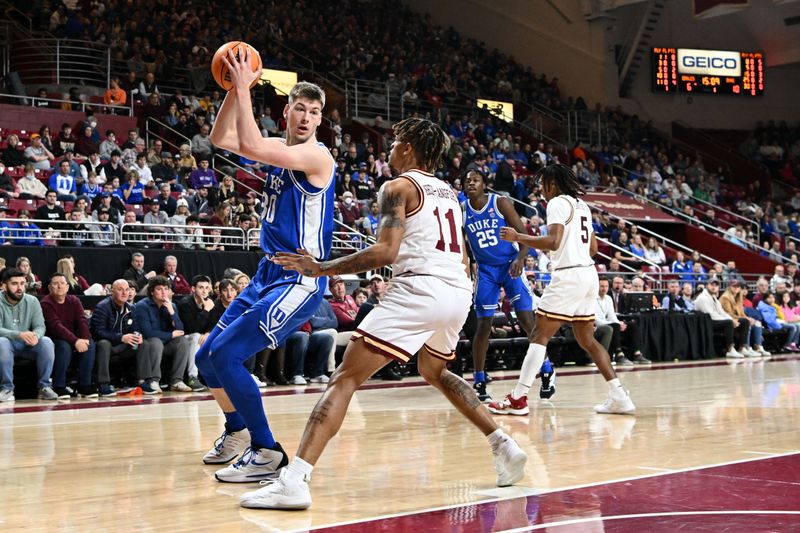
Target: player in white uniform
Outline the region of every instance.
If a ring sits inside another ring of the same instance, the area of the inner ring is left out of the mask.
[[[472,286],[467,273],[467,261],[462,234],[462,212],[456,196],[447,184],[435,178],[430,172],[438,167],[449,146],[448,138],[438,126],[428,120],[411,118],[394,125],[395,138],[388,163],[399,176],[383,186],[379,194],[381,217],[376,243],[365,250],[331,261],[318,262],[303,250],[298,254],[278,254],[274,261],[305,276],[328,276],[373,270],[392,263],[394,276],[385,296],[360,325],[346,349],[343,361],[332,377],[327,389],[312,412],[295,458],[284,468],[276,482],[241,497],[241,505],[248,508],[303,509],[311,505],[308,483],[312,469],[329,441],[337,432],[345,416],[352,395],[366,380],[392,360],[408,361],[417,352],[419,373],[487,436],[493,452],[498,486],[511,485],[522,479],[527,456],[497,424],[466,382],[446,369],[445,364],[454,358],[454,350],[470,307]]]
[[[497,414],[522,414],[523,408],[527,409],[527,394],[545,354],[547,343],[564,322],[571,322],[575,337],[579,344],[590,356],[608,383],[609,395],[606,401],[594,407],[597,413],[618,414],[634,414],[635,407],[627,391],[623,389],[612,367],[609,353],[593,338],[595,305],[599,282],[593,259],[597,249],[597,241],[593,232],[591,213],[587,204],[579,198],[584,191],[570,168],[564,165],[550,165],[539,171],[537,178],[541,179],[544,195],[547,201],[547,235],[536,237],[518,234],[513,228],[501,228],[501,238],[511,242],[519,242],[538,249],[551,251],[553,266],[552,280],[545,289],[537,309],[532,348],[524,360],[518,382],[513,391],[503,400],[489,404],[490,411]]]

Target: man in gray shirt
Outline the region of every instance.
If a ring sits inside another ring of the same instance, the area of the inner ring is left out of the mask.
[[[42,309],[38,299],[31,295],[25,294],[25,285],[26,279],[22,272],[15,268],[8,268],[3,272],[2,281],[4,290],[0,295],[0,402],[14,401],[13,367],[16,357],[36,360],[38,379],[38,398],[44,400],[57,400],[58,396],[52,388],[51,375],[54,362],[54,344],[45,334],[45,324]]]

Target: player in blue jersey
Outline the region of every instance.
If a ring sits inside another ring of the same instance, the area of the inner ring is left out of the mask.
[[[478,323],[472,346],[474,369],[474,389],[483,402],[492,400],[486,392],[485,361],[493,317],[497,308],[501,286],[515,309],[517,319],[530,338],[534,329],[533,300],[529,284],[521,275],[529,246],[503,241],[499,238],[500,227],[509,226],[524,234],[525,229],[510,200],[495,194],[485,194],[485,177],[479,170],[468,171],[466,178],[466,192],[468,200],[464,204],[465,211],[464,228],[468,243],[478,267],[478,273],[474,299],[474,305]],[[551,382],[552,368],[548,362],[542,370],[542,385],[540,397],[550,398],[556,390]],[[526,357],[537,370],[542,366],[544,361]]]
[[[204,458],[205,464],[223,464],[232,460],[244,449],[238,462],[216,472],[217,480],[229,482],[256,482],[276,476],[279,469],[288,463],[287,455],[274,439],[267,422],[259,390],[243,363],[254,354],[266,348],[276,348],[313,315],[321,302],[327,282],[325,277],[312,278],[286,271],[271,261],[277,253],[303,249],[321,261],[328,258],[332,242],[334,193],[333,179],[335,163],[326,147],[316,140],[316,130],[321,122],[325,93],[315,84],[300,82],[291,89],[283,115],[287,122],[286,140],[262,137],[253,115],[249,87],[261,73],[250,71],[245,57],[235,58],[230,53],[226,60],[233,84],[217,116],[210,138],[215,146],[272,166],[263,188],[263,205],[260,244],[265,255],[250,283],[227,309],[196,355],[196,363],[212,393],[225,414],[225,429],[215,446]]]

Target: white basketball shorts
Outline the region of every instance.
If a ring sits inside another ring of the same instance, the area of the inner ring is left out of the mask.
[[[551,283],[545,288],[536,313],[547,317],[564,321],[594,321],[599,287],[599,280],[597,272],[594,266],[582,266],[553,271]]]

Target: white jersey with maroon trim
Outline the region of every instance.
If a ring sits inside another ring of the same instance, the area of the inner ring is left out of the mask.
[[[463,262],[464,245],[462,232],[463,214],[457,197],[448,184],[427,173],[417,170],[411,170],[396,178],[409,180],[418,190],[420,197],[420,204],[416,209],[406,214],[405,228],[398,255],[393,266],[393,276],[425,275],[436,277],[450,285],[471,290],[472,287]]]
[[[563,224],[564,230],[559,248],[550,254],[554,271],[569,268],[595,265],[590,253],[591,238],[593,231],[591,212],[587,204],[582,200],[566,195],[561,195],[551,199],[547,205],[547,224]]]

